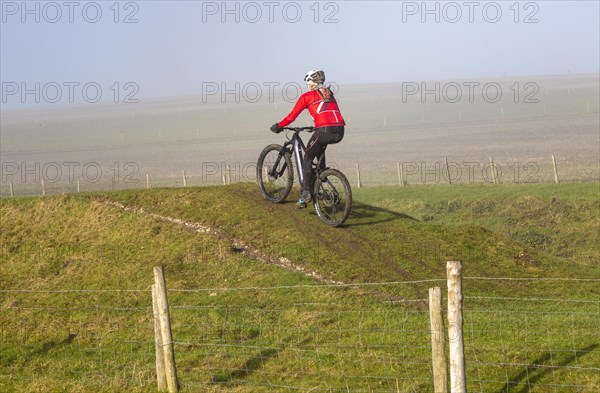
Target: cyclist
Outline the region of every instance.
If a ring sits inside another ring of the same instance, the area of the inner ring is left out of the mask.
[[[319,156],[324,152],[326,145],[338,143],[343,139],[345,122],[342,116],[337,103],[329,86],[324,86],[325,74],[322,70],[309,70],[304,78],[309,90],[301,95],[291,112],[282,120],[271,127],[271,131],[275,133],[281,132],[283,128],[292,123],[304,109],[308,110],[313,119],[315,126],[314,133],[308,142],[303,160],[303,176],[304,180],[300,198],[297,203],[300,208],[304,207],[312,200],[309,187],[312,174],[311,168],[314,158]]]

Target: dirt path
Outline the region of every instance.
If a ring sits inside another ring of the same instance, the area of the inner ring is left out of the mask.
[[[207,234],[221,240],[225,240],[231,243],[231,250],[235,252],[239,252],[248,257],[266,263],[278,266],[293,272],[301,273],[306,276],[327,284],[342,285],[346,285],[344,282],[328,279],[317,272],[308,270],[283,257],[277,258],[269,256],[258,249],[228,234],[221,230],[209,227],[197,222],[190,222],[177,218],[170,217],[146,211],[142,208],[129,207],[117,202],[114,201],[105,203],[125,211],[131,212],[163,222],[175,225],[187,231],[198,233]]]

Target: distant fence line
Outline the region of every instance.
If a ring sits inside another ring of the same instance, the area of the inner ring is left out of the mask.
[[[573,176],[561,175],[558,166],[555,155],[553,153],[547,163],[552,169],[551,178],[542,179],[539,166],[536,162],[507,164],[504,169],[490,156],[489,161],[482,166],[480,162],[465,162],[460,164],[444,158],[443,162],[397,162],[394,168],[397,178],[395,182],[390,180],[390,170],[386,175],[382,174],[382,169],[365,173],[360,164],[356,161],[354,171],[343,168],[355,188],[360,188],[371,185],[397,185],[401,187],[422,184],[460,184],[483,183],[495,184],[508,183],[553,183],[582,181],[581,175],[577,181]],[[189,176],[190,172],[183,169],[178,176],[164,176],[154,177],[146,172],[144,183],[138,179],[122,183],[114,180],[110,182],[85,181],[84,184],[94,184],[94,187],[84,188],[80,179],[70,181],[67,188],[64,183],[46,182],[43,177],[38,182],[20,182],[27,185],[21,193],[12,181],[8,181],[8,193],[1,196],[8,197],[50,194],[49,187],[59,188],[60,192],[55,190],[52,194],[69,193],[87,191],[102,191],[106,190],[166,187],[180,187],[212,185],[228,185],[239,182],[256,181],[255,170],[249,177],[249,170],[223,163],[221,171],[209,175],[221,177],[217,183],[213,178],[209,183],[207,174]],[[599,181],[598,177],[584,180]],[[201,177],[200,183],[192,180]],[[334,162],[332,167],[338,167]],[[513,176],[506,175],[507,171]],[[385,177],[382,184],[380,180]],[[482,172],[476,173],[476,169]]]
[[[65,367],[62,383],[68,384],[76,380],[86,380],[109,387],[124,389],[155,384],[161,392],[239,386],[278,390],[326,392],[332,390],[381,392],[428,391],[447,392],[486,391],[536,390],[553,391],[580,391],[600,382],[600,369],[594,359],[598,359],[600,346],[597,341],[598,308],[587,310],[576,304],[584,299],[559,299],[577,309],[559,308],[548,311],[520,305],[538,301],[556,303],[558,299],[482,296],[464,296],[461,280],[507,281],[514,278],[462,277],[462,262],[447,262],[448,276],[443,279],[375,283],[291,285],[239,288],[167,288],[163,268],[155,267],[153,289],[74,289],[56,290],[1,289],[8,302],[2,308],[3,314],[42,320],[76,312],[130,314],[143,323],[139,327],[140,336],[125,338],[116,329],[95,338],[96,344],[70,343],[83,353],[100,352],[98,357],[83,356],[72,369]],[[313,301],[313,292],[325,289],[360,289],[361,296],[379,286],[402,290],[407,286],[447,281],[447,293],[439,287],[429,288],[429,298],[403,300],[429,304],[429,311],[407,304],[402,306],[380,299],[384,307],[368,302],[329,303],[327,299]],[[72,296],[103,294],[124,294],[121,307],[101,296],[92,296],[89,303],[70,305]],[[599,278],[519,278],[519,280],[551,283],[557,280],[597,283]],[[8,375],[0,370],[0,383],[35,382],[36,376]],[[116,365],[105,367],[103,359],[112,351],[129,354]],[[263,298],[274,293],[292,300],[281,303]],[[60,299],[47,298],[38,307],[37,295],[64,296]],[[64,328],[70,337],[80,333],[68,323]],[[245,302],[256,297],[262,298],[269,306]],[[502,300],[492,304],[477,304],[482,300]],[[76,326],[89,318],[78,314]],[[278,368],[281,362],[286,362],[286,375]],[[447,313],[441,300],[447,294]],[[233,292],[241,292],[242,296],[231,300]],[[599,305],[600,300],[587,300]],[[146,326],[149,320],[155,329]]]

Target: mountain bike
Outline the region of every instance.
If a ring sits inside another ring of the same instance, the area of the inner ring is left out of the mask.
[[[260,189],[265,199],[275,203],[282,203],[292,190],[294,180],[294,172],[292,162],[292,155],[295,160],[298,177],[301,187],[304,183],[302,167],[304,153],[306,148],[299,134],[303,131],[313,131],[315,127],[283,127],[286,132],[286,141],[283,146],[278,144],[272,144],[265,147],[260,154],[257,164],[257,178]],[[348,217],[352,206],[352,194],[349,182],[344,174],[337,169],[326,167],[325,152],[311,163],[313,173],[311,186],[309,187],[316,212],[320,219],[326,224],[336,227],[342,225]]]

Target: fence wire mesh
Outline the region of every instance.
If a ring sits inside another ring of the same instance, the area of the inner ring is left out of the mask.
[[[175,352],[181,391],[285,392],[432,392],[431,340],[427,299],[401,296],[406,293],[425,292],[427,286],[444,286],[445,279],[426,281],[340,285],[286,285],[273,287],[231,288],[175,288],[168,290]],[[40,391],[59,382],[68,391],[153,391],[155,387],[153,324],[150,289],[70,289],[66,290],[4,289],[0,291],[2,313],[2,344],[0,370],[0,386],[3,391]],[[572,280],[574,285],[590,286],[589,298],[546,298],[519,293],[509,296],[468,295],[468,283],[487,280],[501,287],[506,278],[465,277],[467,290],[464,301],[464,336],[468,392],[596,392],[600,386],[600,301],[594,291],[599,279]],[[551,285],[554,279],[531,279],[530,285]]]

